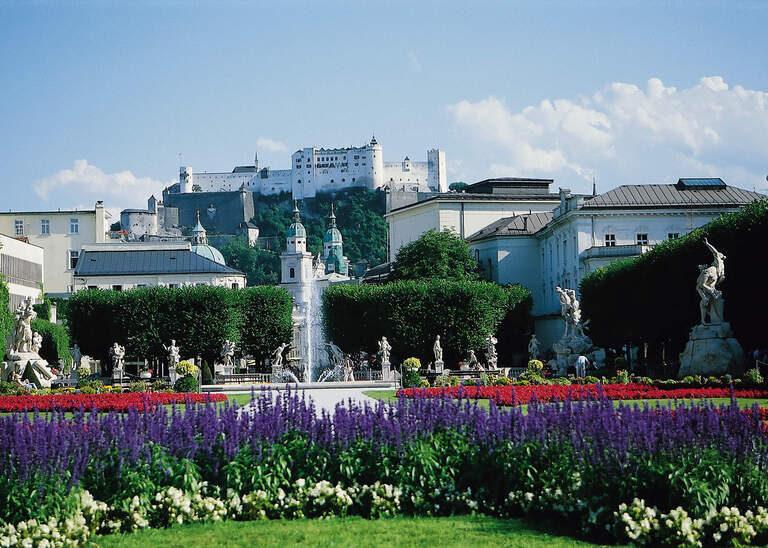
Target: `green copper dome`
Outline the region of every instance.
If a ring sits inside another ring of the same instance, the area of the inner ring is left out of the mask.
[[[294,200],[293,218],[293,222],[288,228],[287,232],[287,236],[290,237],[306,238],[306,230],[304,226],[300,221],[300,215],[296,200]]]
[[[342,244],[342,236],[340,232],[336,226],[336,217],[334,213],[334,207],[332,202],[331,207],[331,211],[329,217],[329,226],[324,236],[324,242],[331,244],[335,243]]]
[[[214,261],[215,262],[222,265],[225,265],[225,260],[222,254],[219,250],[212,246],[208,245],[192,245],[191,250],[195,253],[201,256]]]

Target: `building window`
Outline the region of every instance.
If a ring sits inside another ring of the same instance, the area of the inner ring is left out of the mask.
[[[295,276],[295,270],[294,268],[290,268],[289,272],[289,276],[290,278],[294,278]]]
[[[356,179],[354,176],[352,179],[352,182],[355,182],[356,180]]]
[[[671,240],[678,239],[680,236],[680,234],[678,233],[668,233],[668,239]]]
[[[86,287],[88,288],[86,289],[93,290],[97,289],[97,286],[94,285],[90,285]]]
[[[232,283],[232,289],[239,289],[239,284],[237,283]]]
[[[73,219],[70,219],[70,234],[79,234],[79,219],[75,218],[71,218]]]
[[[607,247],[611,247],[616,246],[616,238],[615,234],[606,234],[605,237],[605,246]]]
[[[638,233],[636,236],[636,244],[639,245],[648,245],[648,234],[646,233]]]
[[[122,291],[123,286],[121,285],[112,285],[112,290],[117,291]]]
[[[50,220],[46,219],[42,219],[41,221],[40,230],[40,234],[42,235],[46,235],[50,234]]]
[[[14,232],[16,236],[20,236],[24,235],[24,229],[23,220],[16,219],[18,220],[14,220]]]
[[[77,265],[79,256],[79,250],[70,250],[69,253],[69,268],[71,269],[75,269]]]
[[[170,283],[168,285],[169,288],[178,288],[178,284]]]

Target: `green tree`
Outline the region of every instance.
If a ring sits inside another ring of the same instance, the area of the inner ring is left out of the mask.
[[[390,279],[394,281],[408,279],[417,280],[434,278],[448,280],[478,280],[478,263],[471,255],[468,244],[459,236],[448,230],[441,232],[430,230],[422,235],[416,240],[400,248],[396,255]]]
[[[13,325],[13,317],[9,307],[9,299],[10,299],[8,287],[0,278],[0,361],[4,360],[5,352],[5,344],[6,338],[11,332]]]
[[[220,249],[228,266],[246,273],[248,286],[267,285],[279,284],[281,267],[279,255],[275,252],[253,248],[248,245],[243,237],[229,239]]]

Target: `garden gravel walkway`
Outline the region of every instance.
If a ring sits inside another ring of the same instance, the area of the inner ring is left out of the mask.
[[[293,392],[297,392],[301,395],[310,398],[314,401],[318,414],[324,410],[332,413],[338,403],[345,403],[351,400],[356,403],[362,404],[367,403],[374,407],[379,401],[362,393],[371,389],[369,388],[343,388],[339,389],[294,389]],[[268,390],[267,393],[272,394],[273,398],[277,397],[277,394],[284,392],[281,390]],[[250,408],[250,403],[244,408],[246,409]]]

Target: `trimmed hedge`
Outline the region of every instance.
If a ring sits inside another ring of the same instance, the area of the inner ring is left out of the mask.
[[[69,337],[65,328],[47,320],[38,318],[31,322],[31,326],[32,330],[38,332],[43,337],[41,349],[39,353],[42,358],[49,362],[51,366],[58,368],[58,363],[59,359],[64,359],[67,365],[71,365],[72,359],[69,353]]]
[[[383,285],[358,284],[339,284],[327,288],[323,294],[323,311],[326,336],[346,352],[377,352],[379,338],[385,335],[392,346],[392,354],[401,358],[411,355],[418,356],[424,364],[435,361],[432,349],[436,335],[440,335],[446,364],[454,364],[465,359],[469,349],[473,349],[482,357],[485,351],[485,337],[496,332],[502,320],[509,315],[527,326],[530,321],[531,295],[527,289],[519,285],[506,287],[487,282],[434,280],[426,281],[403,280]]]
[[[182,288],[150,287],[123,291],[101,290],[86,290],[75,293],[69,300],[68,318],[71,337],[80,347],[83,353],[103,359],[107,358],[108,348],[114,342],[125,345],[127,355],[150,359],[166,360],[168,352],[163,348],[174,338],[184,358],[200,355],[209,364],[219,359],[224,339],[237,341],[258,361],[267,356],[273,347],[291,338],[291,297],[285,289],[268,286],[252,287],[239,290],[221,287],[199,286]]]
[[[3,361],[5,357],[6,338],[10,335],[13,327],[13,316],[10,310],[10,297],[7,285],[0,279],[0,361]]]
[[[705,237],[726,257],[726,277],[721,287],[724,292],[726,321],[730,322],[738,339],[747,352],[756,347],[764,348],[766,342],[762,318],[768,306],[768,294],[759,290],[764,283],[765,273],[768,269],[768,255],[764,252],[768,235],[768,199],[751,203],[736,213],[724,215],[679,239],[663,242],[638,258],[616,261],[585,276],[581,283],[581,302],[584,319],[590,319],[589,333],[597,345],[617,348],[628,343],[636,345],[646,343],[657,346],[664,341],[670,341],[674,357],[684,348],[691,327],[700,322],[699,297],[694,287],[699,273],[698,265],[712,263],[712,255],[702,242]]]

